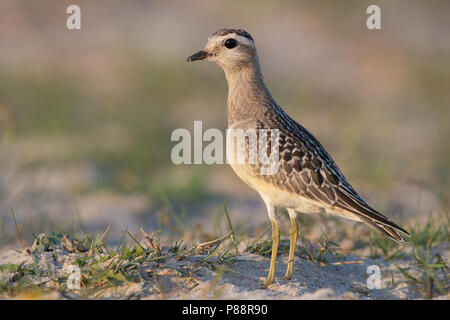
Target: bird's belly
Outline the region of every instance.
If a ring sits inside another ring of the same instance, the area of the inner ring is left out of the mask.
[[[265,180],[263,176],[259,176],[254,174],[250,166],[240,165],[234,163],[230,163],[231,166],[240,179],[247,183],[252,188],[257,191],[266,203],[271,205],[271,206],[283,208],[290,208],[302,213],[311,214],[320,213],[323,208],[312,201],[297,194],[284,190]]]

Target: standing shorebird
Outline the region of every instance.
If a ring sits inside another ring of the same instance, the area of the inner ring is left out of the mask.
[[[318,213],[322,211],[356,221],[363,222],[377,229],[387,236],[401,243],[406,241],[400,232],[409,235],[404,229],[368,205],[358,194],[346,179],[334,161],[317,139],[308,131],[285,113],[272,97],[264,82],[254,41],[249,33],[240,29],[220,29],[211,35],[204,49],[188,57],[187,62],[203,60],[216,62],[224,70],[228,84],[228,129],[257,130],[263,129],[276,130],[279,153],[277,153],[278,169],[274,174],[264,175],[260,174],[261,165],[229,161],[235,172],[240,178],[259,193],[266,205],[272,226],[273,245],[269,273],[262,287],[267,288],[274,280],[274,274],[280,235],[275,208],[286,208],[290,218],[290,244],[289,257],[285,279],[291,279],[292,275],[294,255],[298,233],[296,218],[296,212],[309,213]]]

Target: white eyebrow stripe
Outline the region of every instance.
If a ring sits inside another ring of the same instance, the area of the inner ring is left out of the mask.
[[[244,43],[250,46],[255,47],[255,45],[252,41],[245,37],[240,35],[234,34],[235,35],[235,39],[238,40],[239,43]]]
[[[253,47],[255,47],[255,45],[252,41],[245,37],[237,34],[235,33],[228,33],[228,34],[220,36],[215,36],[216,38],[215,42],[216,41],[222,43],[226,40],[232,38],[238,41],[239,43],[247,45]],[[208,42],[210,42],[213,37],[209,37]]]

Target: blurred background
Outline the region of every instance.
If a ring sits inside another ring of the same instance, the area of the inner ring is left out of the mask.
[[[169,140],[175,128],[193,129],[193,120],[203,120],[203,128],[226,128],[226,109],[227,89],[224,75],[218,66],[208,63],[186,64],[185,57],[203,48],[210,33],[224,27],[242,28],[251,33],[257,46],[266,83],[278,103],[322,142],[355,188],[380,211],[402,222],[449,208],[450,151],[450,2],[446,1],[237,1],[52,1],[0,0],[0,246],[15,245],[16,239],[11,213],[13,208],[24,238],[31,241],[33,234],[71,229],[75,223],[89,232],[101,232],[112,222],[110,236],[113,242],[124,228],[137,233],[140,227],[152,231],[158,230],[170,237],[212,232],[223,227],[224,204],[240,233],[254,234],[260,225],[269,226],[263,202],[225,165],[174,165],[169,157],[175,143]],[[380,5],[382,30],[368,30],[366,9],[371,3]],[[66,9],[71,3],[81,6],[81,30],[68,30]]]

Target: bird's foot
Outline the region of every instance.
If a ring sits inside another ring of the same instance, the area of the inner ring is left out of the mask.
[[[271,285],[274,281],[273,277],[272,279],[269,278],[267,279],[263,282],[262,288],[265,289],[267,289],[269,285]]]

